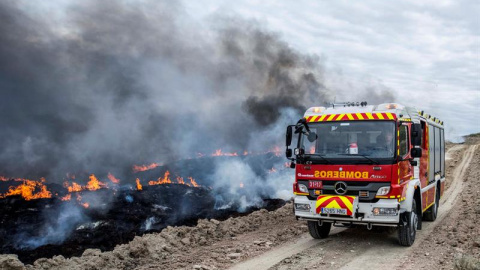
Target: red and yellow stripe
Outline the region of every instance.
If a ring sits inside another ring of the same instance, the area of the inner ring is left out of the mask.
[[[361,120],[397,120],[396,114],[390,113],[346,113],[344,114],[328,114],[310,116],[306,117],[307,122],[320,122],[341,121],[348,120],[352,121]]]
[[[356,197],[354,196],[347,196],[325,195],[321,195],[317,197],[316,206],[316,212],[317,214],[321,213],[321,209],[323,208],[327,208],[346,209],[347,211],[347,215],[352,216],[354,211],[353,206],[354,201]]]

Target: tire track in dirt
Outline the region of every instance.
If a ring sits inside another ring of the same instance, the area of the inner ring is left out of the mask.
[[[320,239],[322,240],[313,239],[308,233],[299,236],[297,240],[293,243],[287,243],[274,249],[267,252],[261,255],[235,265],[228,269],[233,270],[247,270],[256,269],[254,270],[268,269],[280,262],[284,259],[294,255],[304,250],[325,244],[331,241],[331,239]],[[343,228],[332,228],[329,236],[335,235],[347,229]]]
[[[329,238],[320,240],[312,239],[308,233],[299,236],[297,242],[285,244],[251,259],[235,265],[231,269],[239,270],[244,269],[289,269],[304,268],[312,265],[335,269],[375,269],[386,267],[392,268],[392,266],[400,263],[399,259],[411,249],[399,246],[396,240],[397,232],[386,234],[377,234],[358,229],[333,228]],[[438,223],[446,217],[451,209],[455,204],[463,187],[463,179],[477,147],[477,145],[467,147],[462,160],[454,170],[450,188],[445,193],[441,200],[436,222],[424,222],[422,230],[417,232],[417,238],[413,247],[418,246],[433,230]],[[294,265],[282,267],[279,263],[290,257],[298,257]],[[344,244],[353,242],[355,246],[355,253],[347,254],[346,250],[350,249],[352,245]],[[336,256],[331,264],[325,263],[322,258],[329,258],[332,254]],[[448,149],[454,151],[462,148]]]
[[[463,189],[463,180],[466,172],[471,161],[477,145],[472,145],[466,151],[464,157],[461,162],[454,171],[452,184],[441,199],[437,219],[433,222],[423,222],[422,229],[421,231],[417,231],[416,241],[411,248],[415,248],[432,232],[436,225],[440,223],[448,214],[457,201],[459,195]],[[409,248],[401,247],[397,247],[385,250],[380,253],[376,248],[372,247],[371,249],[340,268],[344,270],[351,269],[376,269],[380,267],[392,266],[398,264],[398,259],[411,249]],[[377,259],[381,257],[381,261]],[[358,268],[360,264],[362,268]]]

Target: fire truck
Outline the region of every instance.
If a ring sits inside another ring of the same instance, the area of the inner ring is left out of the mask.
[[[437,216],[440,198],[443,194],[445,182],[445,143],[443,121],[414,108],[395,103],[387,103],[367,106],[367,102],[349,102],[338,104],[331,104],[327,107],[310,107],[297,124],[288,126],[286,134],[286,155],[295,171],[295,180],[293,185],[294,201],[294,213],[297,220],[307,221],[310,235],[316,239],[328,237],[332,225],[348,227],[364,225],[370,230],[374,226],[389,226],[397,228],[399,245],[410,246],[414,243],[417,230],[421,230],[423,221],[434,221]],[[296,146],[291,146],[294,137]]]

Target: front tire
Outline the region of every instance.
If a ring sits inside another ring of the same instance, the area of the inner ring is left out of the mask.
[[[415,240],[417,227],[419,222],[417,212],[416,201],[415,198],[412,202],[412,208],[411,212],[409,212],[405,213],[405,224],[402,224],[398,229],[398,234],[399,244],[403,246],[411,246],[414,242]]]
[[[332,224],[331,223],[323,222],[321,226],[320,227],[319,222],[315,221],[308,221],[308,226],[309,232],[312,237],[316,239],[323,239],[328,237],[331,227]]]

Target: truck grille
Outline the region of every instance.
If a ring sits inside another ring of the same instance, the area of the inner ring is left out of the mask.
[[[347,185],[347,190],[345,195],[358,196],[361,202],[372,202],[379,201],[375,197],[376,193],[380,187],[385,186],[391,184],[388,182],[377,182],[355,181],[344,181]],[[323,186],[321,190],[317,189],[309,189],[310,199],[316,199],[320,194],[327,195],[337,195],[334,186],[337,181],[323,181]],[[297,181],[308,186],[308,181],[304,180]]]

